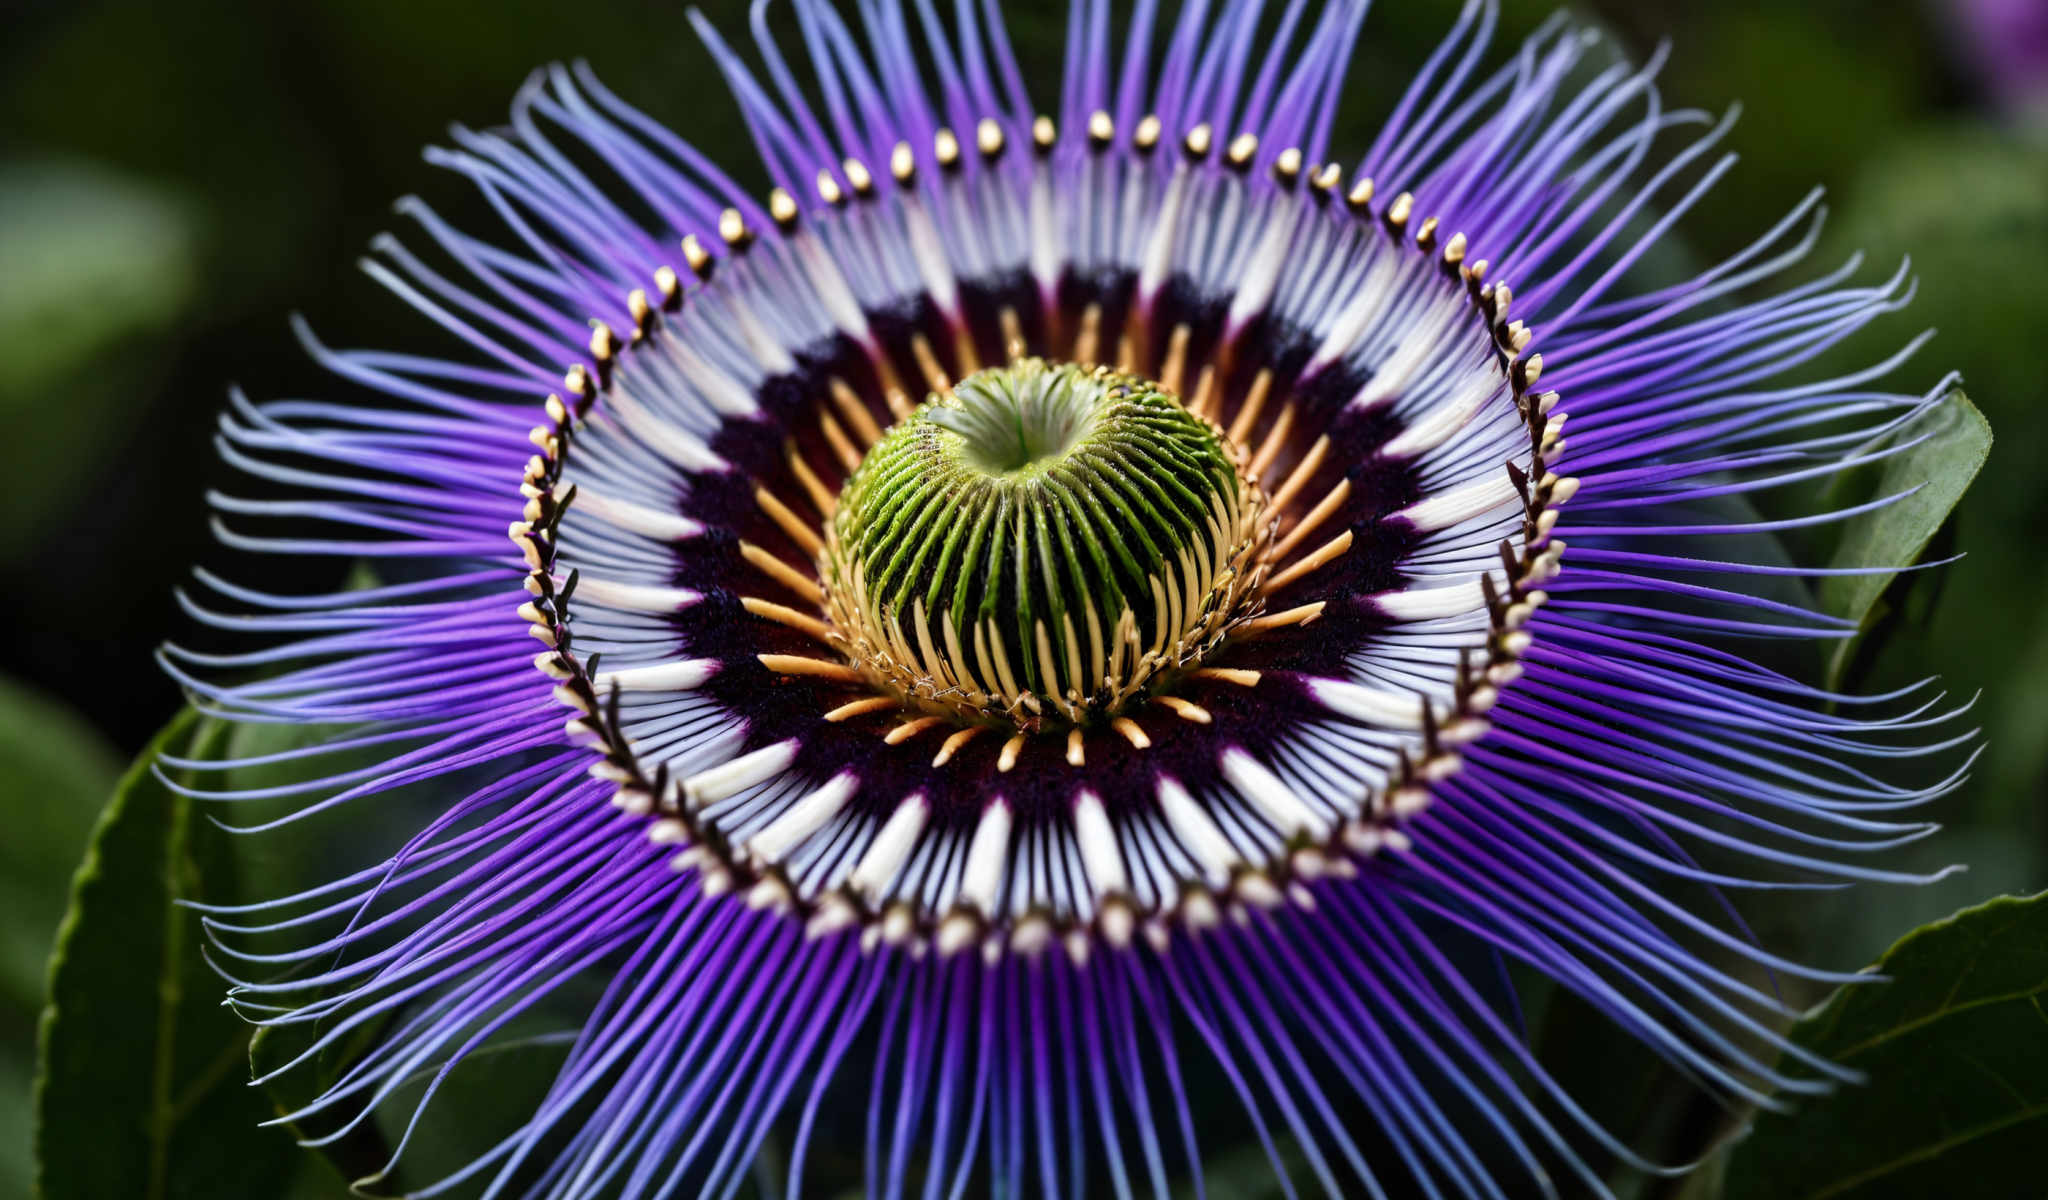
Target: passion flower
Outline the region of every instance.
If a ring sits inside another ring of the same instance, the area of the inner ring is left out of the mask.
[[[1811,198],[1741,253],[1685,282],[1634,292],[1629,269],[1728,166],[1705,160],[1726,123],[1666,150],[1699,116],[1661,108],[1648,69],[1581,70],[1596,41],[1552,25],[1492,74],[1478,72],[1494,11],[1472,4],[1362,157],[1339,160],[1329,135],[1364,6],[1188,8],[1164,31],[1144,3],[1115,47],[1104,4],[1074,7],[1058,103],[1038,110],[993,8],[866,7],[860,27],[809,0],[795,6],[811,73],[801,78],[761,27],[765,84],[700,21],[777,186],[763,203],[580,68],[550,70],[519,95],[508,131],[468,133],[430,157],[475,182],[504,225],[483,239],[407,201],[439,265],[386,238],[369,270],[463,345],[451,360],[309,346],[360,398],[232,404],[220,440],[230,463],[298,498],[218,501],[230,546],[368,560],[387,581],[335,596],[275,597],[201,575],[232,611],[189,602],[202,621],[274,641],[236,654],[170,648],[165,663],[206,708],[243,721],[328,727],[319,745],[258,760],[304,767],[300,783],[225,796],[308,798],[264,836],[291,838],[297,816],[350,803],[372,825],[426,790],[434,812],[383,861],[211,921],[243,1012],[310,1042],[280,1073],[342,1062],[287,1120],[320,1144],[341,1138],[418,1079],[430,1108],[446,1074],[538,1005],[580,1003],[578,1031],[543,1102],[504,1114],[504,1137],[422,1194],[729,1194],[779,1123],[793,1193],[822,1126],[866,1125],[849,1149],[871,1193],[1056,1195],[1105,1178],[1119,1194],[1201,1175],[1196,1096],[1234,1097],[1249,1135],[1326,1190],[1481,1195],[1605,1187],[1592,1148],[1636,1162],[1533,1059],[1472,964],[1515,962],[1592,1005],[1717,1095],[1762,1103],[1826,1083],[1777,1071],[1779,1000],[1726,961],[1835,981],[1731,934],[1712,889],[1911,879],[1853,859],[1928,831],[1890,815],[1947,789],[1886,785],[1856,763],[1923,752],[1900,737],[1940,718],[1910,696],[1837,696],[1750,662],[1754,638],[1846,638],[1852,627],[1752,585],[1800,569],[1748,561],[1757,534],[1860,510],[1766,522],[1728,499],[1844,470],[1934,401],[1876,388],[1887,369],[1795,383],[1787,373],[1902,301],[1902,281],[1852,288],[1833,278],[1743,300],[1805,253]]]

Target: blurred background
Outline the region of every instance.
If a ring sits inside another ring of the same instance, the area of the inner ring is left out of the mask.
[[[0,44],[0,398],[13,483],[0,538],[0,572],[13,580],[13,635],[0,644],[0,915],[0,1194],[27,1194],[27,1084],[44,958],[90,825],[119,769],[181,703],[151,654],[179,625],[171,590],[195,560],[222,562],[208,535],[202,493],[222,475],[210,447],[211,420],[231,383],[259,397],[320,394],[324,381],[292,341],[286,315],[303,312],[331,345],[428,346],[423,326],[354,268],[397,196],[419,191],[452,217],[470,212],[465,190],[418,155],[453,122],[490,125],[534,65],[584,56],[614,89],[732,165],[751,156],[733,109],[672,0],[458,0],[14,2]],[[1576,7],[1639,58],[1672,41],[1663,87],[1668,106],[1748,107],[1730,142],[1744,163],[1680,228],[1690,253],[1708,262],[1743,245],[1819,183],[1832,212],[1812,273],[1866,251],[1865,277],[1882,278],[1909,254],[1921,286],[1913,308],[1844,355],[1866,363],[1928,325],[1940,335],[1897,379],[1918,390],[1954,367],[1998,434],[1992,460],[1936,547],[1959,546],[1969,557],[1899,599],[1872,685],[1939,673],[1959,693],[1984,689],[1977,711],[1991,746],[1967,787],[1938,813],[1953,829],[1924,854],[1973,864],[1972,874],[1874,905],[1844,902],[1795,927],[1834,966],[1865,962],[1905,928],[1988,894],[2037,889],[2047,878],[2041,802],[2048,769],[2048,640],[2038,537],[2048,524],[2041,381],[2048,271],[2048,0],[1807,1],[1588,0]],[[1369,22],[1339,145],[1361,148],[1372,121],[1456,14],[1454,0],[1380,0]],[[325,564],[232,563],[242,579],[288,590],[335,584]],[[1034,3],[1017,18],[1021,51],[1043,62],[1057,56],[1057,17]],[[1502,49],[1550,14],[1550,0],[1504,0]],[[705,4],[723,30],[745,30],[739,5]]]

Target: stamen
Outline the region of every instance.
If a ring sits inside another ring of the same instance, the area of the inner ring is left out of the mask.
[[[785,460],[821,517],[829,518],[836,505],[836,495],[822,483],[798,452],[793,442],[785,448]]]
[[[932,766],[936,768],[944,765],[969,741],[981,732],[984,727],[976,725],[969,725],[956,730],[946,739],[939,751],[932,761]]]
[[[806,576],[772,554],[751,543],[741,542],[739,548],[743,559],[791,590],[806,597],[815,597],[820,589],[817,581]]]
[[[862,454],[852,444],[836,420],[827,412],[820,410],[819,417],[821,431],[846,471],[850,473],[857,468],[862,460]]]
[[[952,396],[952,381],[938,361],[930,342],[922,333],[912,334],[911,343],[912,353],[931,391],[943,396]]]
[[[815,677],[843,683],[856,684],[864,681],[859,672],[847,664],[802,656],[781,654],[761,654],[756,657],[766,669],[775,674]]]
[[[999,308],[998,319],[1004,342],[1006,357],[1013,363],[1022,360],[1028,353],[1027,345],[1017,312],[1013,307],[1006,305]]]
[[[1293,500],[1319,469],[1330,446],[1329,435],[1321,435],[1290,473],[1285,483],[1271,495],[1271,508],[1275,513],[1284,513],[1291,505]]]
[[[925,716],[912,719],[891,729],[884,737],[884,742],[889,745],[897,745],[940,723],[942,718],[934,716]]]
[[[863,715],[899,707],[899,702],[892,697],[878,696],[859,699],[837,707],[824,714],[824,719],[829,722],[838,723]]]
[[[1239,446],[1244,446],[1261,413],[1273,383],[1273,372],[1268,368],[1262,368],[1255,376],[1237,413],[1227,431],[1228,439]]]
[[[1319,617],[1326,606],[1327,601],[1316,601],[1281,613],[1262,616],[1240,623],[1233,630],[1234,635],[1250,636],[1293,625],[1310,623]]]
[[[1072,353],[1074,361],[1086,365],[1094,365],[1097,359],[1102,313],[1100,303],[1090,302],[1083,310],[1080,327]]]
[[[787,607],[754,597],[741,597],[742,608],[749,613],[794,629],[822,643],[830,643],[830,627],[820,619]]]
[[[1349,479],[1340,479],[1330,492],[1282,538],[1271,549],[1267,557],[1269,561],[1278,561],[1287,558],[1301,542],[1348,499],[1350,488]]]
[[[836,407],[861,441],[863,450],[871,448],[882,437],[882,431],[873,418],[866,405],[848,383],[835,376],[829,380],[828,387]]]
[[[785,533],[811,556],[815,556],[824,550],[824,541],[811,525],[803,521],[778,498],[764,487],[756,486],[754,497],[758,505]]]
[[[1280,415],[1269,430],[1247,469],[1248,474],[1255,479],[1263,477],[1285,447],[1291,434],[1297,408],[1296,403],[1290,400],[1282,409]]]
[[[1009,738],[1003,746],[998,759],[998,771],[1006,773],[1014,768],[1026,741],[1025,734],[1019,733]]]
[[[1170,334],[1166,351],[1158,376],[1161,387],[1166,391],[1180,393],[1188,346],[1192,330],[1185,322],[1176,324]],[[1190,404],[1189,409],[1199,415],[1204,415],[1197,405]]]
[[[1276,593],[1342,555],[1350,548],[1353,538],[1352,532],[1348,528],[1310,554],[1270,577],[1265,584],[1268,593]]]
[[[1207,420],[1216,421],[1215,404],[1219,394],[1215,385],[1216,373],[1213,365],[1204,365],[1198,375],[1193,395],[1188,405],[1190,411],[1202,416]]]

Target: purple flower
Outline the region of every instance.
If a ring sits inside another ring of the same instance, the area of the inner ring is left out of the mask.
[[[553,1090],[430,1195],[730,1194],[778,1125],[794,1193],[821,1125],[866,1127],[855,1156],[874,1195],[1165,1191],[1202,1167],[1196,1115],[1222,1108],[1303,1184],[1349,1194],[1605,1193],[1589,1156],[1648,1164],[1600,1128],[1534,1059],[1496,993],[1501,964],[1549,978],[1725,1100],[1772,1106],[1846,1076],[1773,1032],[1784,1005],[1749,969],[1843,981],[1756,946],[1716,893],[1910,880],[1870,858],[1933,829],[1898,816],[1949,788],[1890,785],[1864,768],[1959,746],[1923,733],[1954,715],[1924,692],[1834,695],[1751,661],[1752,647],[1856,632],[1764,585],[1827,572],[1748,561],[1757,534],[1851,518],[1871,505],[1766,521],[1741,500],[1866,463],[1941,396],[1883,390],[1905,355],[1831,379],[1798,368],[1906,300],[1906,280],[1767,287],[1813,244],[1816,197],[1694,279],[1641,291],[1629,270],[1727,169],[1726,122],[1663,107],[1651,79],[1554,22],[1496,66],[1491,4],[1471,3],[1362,155],[1330,139],[1364,5],[1138,9],[1120,38],[1100,1],[1073,8],[1058,92],[1020,73],[994,2],[864,6],[860,22],[798,0],[804,62],[786,60],[757,9],[752,63],[697,20],[777,186],[764,203],[577,66],[536,75],[499,132],[458,131],[430,160],[468,178],[502,223],[472,235],[408,200],[414,243],[381,238],[367,270],[454,339],[448,359],[306,344],[356,398],[230,403],[220,450],[276,499],[219,498],[221,540],[240,549],[368,560],[388,583],[330,596],[269,596],[202,574],[194,616],[264,643],[237,654],[168,649],[166,666],[210,712],[326,730],[292,785],[223,796],[300,800],[264,837],[341,804],[374,825],[424,787],[442,799],[381,863],[210,920],[242,1011],[307,1039],[290,1072],[344,1056],[331,1084],[287,1118],[317,1143],[340,1138],[411,1083],[430,1107],[446,1071],[541,1005],[588,994]]]
[[[2048,10],[2036,0],[1947,0],[1943,7],[1952,35],[1957,39],[1965,64],[1974,69],[1977,84],[2002,106],[2019,115],[2039,116],[2048,109]]]

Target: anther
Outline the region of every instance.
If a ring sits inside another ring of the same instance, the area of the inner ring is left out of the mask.
[[[912,149],[908,141],[899,141],[891,151],[889,167],[892,177],[899,186],[907,188],[915,181],[916,165]]]
[[[1183,143],[1184,152],[1190,160],[1199,161],[1206,158],[1212,149],[1213,137],[1211,128],[1206,122],[1195,126],[1186,133]]]
[[[751,245],[753,238],[752,231],[747,228],[740,212],[735,208],[727,208],[721,213],[718,224],[718,231],[721,238],[734,253],[743,253]]]
[[[1374,195],[1374,183],[1370,177],[1361,177],[1353,185],[1346,197],[1346,205],[1354,215],[1361,216],[1369,215],[1371,202]]]
[[[634,322],[635,330],[633,339],[636,343],[644,337],[650,328],[654,314],[646,290],[639,288],[630,290],[627,299],[629,312]]]
[[[1114,140],[1114,123],[1107,111],[1097,110],[1088,117],[1087,132],[1092,148],[1098,151],[1107,150]]]
[[[950,128],[940,127],[934,135],[934,156],[941,170],[949,173],[958,170],[962,156],[961,148],[958,138]]]
[[[828,169],[821,168],[816,175],[816,189],[821,201],[832,208],[842,207],[846,201],[846,194]]]
[[[1288,147],[1277,156],[1271,169],[1273,177],[1283,188],[1292,188],[1300,179],[1303,167],[1303,155],[1297,147]]]
[[[847,158],[842,163],[842,173],[857,198],[865,199],[871,197],[874,191],[874,184],[872,174],[862,162],[853,158]]]
[[[1133,145],[1140,154],[1150,154],[1157,146],[1161,137],[1161,122],[1156,115],[1148,114],[1139,121],[1133,133]]]
[[[793,197],[784,188],[776,187],[771,192],[769,198],[769,208],[770,214],[778,229],[785,233],[791,232],[796,226],[799,216],[799,209]]]
[[[1255,134],[1245,132],[1239,134],[1228,145],[1225,155],[1227,165],[1234,171],[1242,172],[1249,169],[1256,155],[1258,147],[1258,139]]]
[[[715,267],[715,259],[704,247],[700,239],[693,233],[683,239],[681,246],[687,266],[700,280],[709,280]]]
[[[1049,154],[1056,144],[1057,132],[1055,124],[1049,116],[1039,115],[1033,120],[1031,128],[1033,144],[1036,152],[1041,157]]]
[[[679,278],[673,268],[664,265],[657,268],[654,274],[656,285],[661,297],[661,306],[665,311],[674,312],[680,309],[682,302],[682,292]]]
[[[1000,158],[1005,148],[1005,138],[1001,125],[992,118],[983,117],[977,124],[976,133],[977,148],[984,159],[993,162]]]

